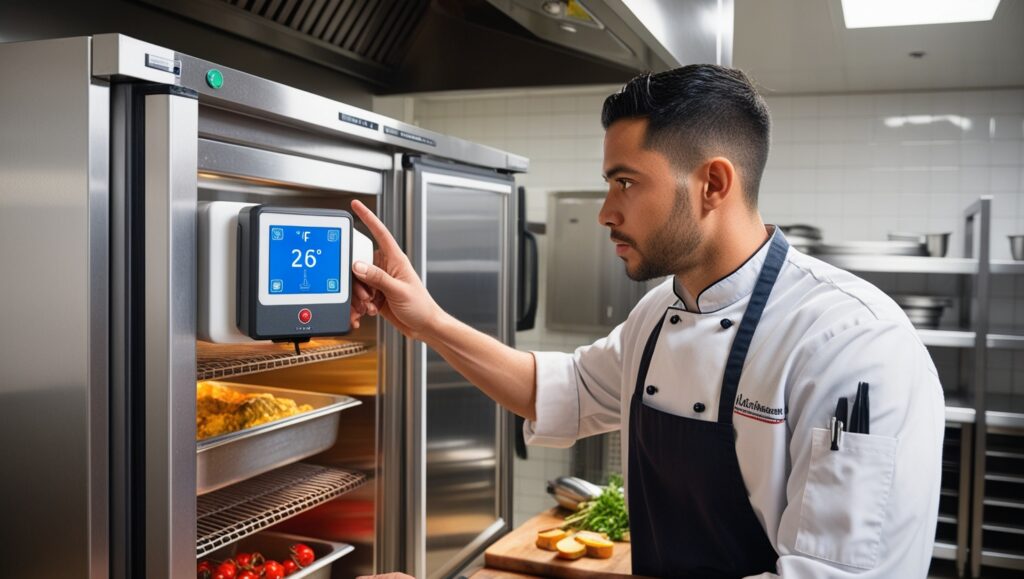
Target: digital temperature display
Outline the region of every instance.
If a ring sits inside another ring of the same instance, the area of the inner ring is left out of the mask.
[[[341,292],[341,281],[342,229],[333,227],[278,225],[271,223],[269,227],[268,284],[267,291],[271,295],[320,294],[337,294]]]

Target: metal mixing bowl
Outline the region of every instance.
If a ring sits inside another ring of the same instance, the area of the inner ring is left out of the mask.
[[[1024,235],[1010,235],[1008,236],[1011,246],[1011,253],[1014,260],[1020,261],[1024,261]]]
[[[949,239],[951,235],[950,232],[929,234],[907,233],[888,233],[888,239],[892,241],[909,241],[921,243],[925,246],[928,255],[932,257],[945,257],[948,251]]]

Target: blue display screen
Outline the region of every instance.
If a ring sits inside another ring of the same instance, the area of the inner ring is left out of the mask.
[[[340,228],[278,225],[270,224],[269,229],[269,261],[268,290],[270,294],[322,294],[341,293],[340,277],[341,267],[340,261],[342,238]]]

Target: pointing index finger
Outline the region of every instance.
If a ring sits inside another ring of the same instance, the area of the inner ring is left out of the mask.
[[[382,222],[361,202],[357,200],[353,200],[351,206],[358,218],[365,224],[376,241],[382,248],[386,248],[389,253],[394,252],[401,253],[401,249],[393,237]]]

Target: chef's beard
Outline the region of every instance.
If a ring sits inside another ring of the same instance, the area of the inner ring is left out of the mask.
[[[632,268],[626,263],[626,273],[629,278],[639,282],[666,276],[679,274],[693,267],[696,261],[696,249],[701,245],[702,237],[693,217],[687,187],[681,183],[677,189],[671,213],[665,223],[651,235],[643,248],[639,247],[633,239],[612,230],[611,238],[628,243],[640,257],[639,262]]]

